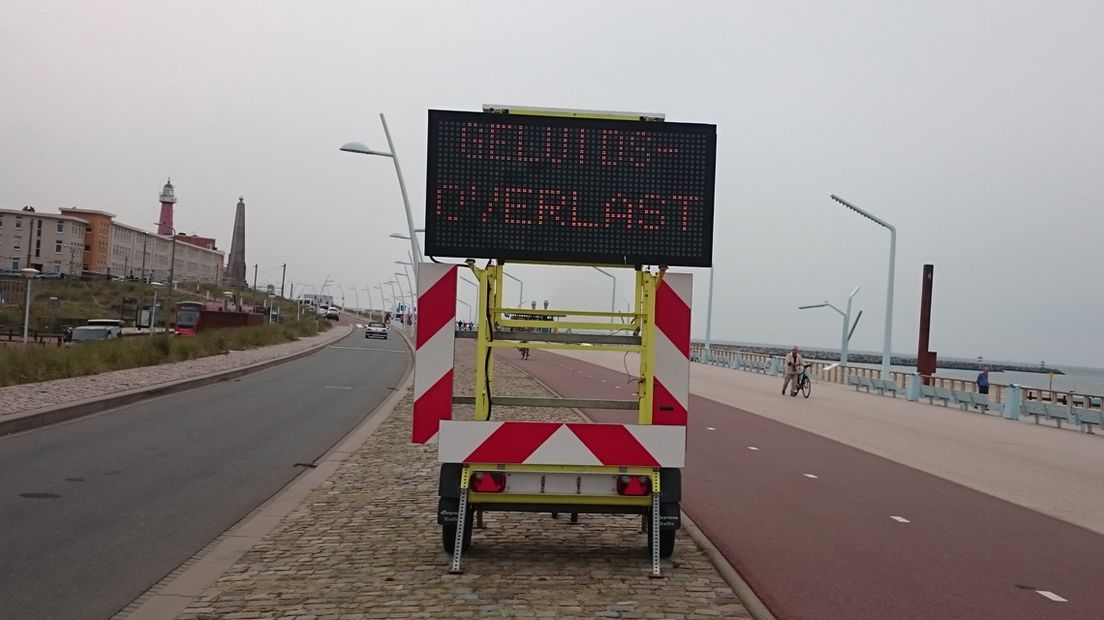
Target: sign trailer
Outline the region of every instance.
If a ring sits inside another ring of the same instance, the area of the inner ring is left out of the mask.
[[[473,522],[486,510],[567,513],[641,514],[655,577],[661,576],[661,558],[671,556],[680,522],[681,469],[684,465],[689,389],[691,274],[670,272],[667,267],[711,265],[716,132],[714,125],[661,122],[661,117],[618,113],[496,108],[483,113],[430,110],[427,178],[426,255],[464,259],[465,265],[434,262],[419,264],[419,320],[417,324],[412,442],[421,444],[437,440],[440,471],[438,515],[444,549],[452,556],[450,571],[460,573],[462,554],[471,544]],[[494,349],[527,348],[633,352],[641,356],[636,398],[622,400],[494,396]],[[628,268],[635,271],[635,293],[631,312],[509,308],[502,294],[506,265],[517,262]],[[492,412],[519,406],[627,410],[637,411],[636,424],[588,424],[491,420]],[[470,270],[479,284],[478,320],[475,332],[454,332],[457,270]],[[457,336],[476,339],[475,379],[471,394],[453,395],[454,342]],[[473,419],[453,420],[453,404],[474,405]],[[475,259],[488,259],[482,268]]]

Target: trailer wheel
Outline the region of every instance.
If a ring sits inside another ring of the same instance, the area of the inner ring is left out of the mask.
[[[445,552],[451,555],[454,551],[457,530],[457,526],[454,521],[453,523],[446,523],[441,526],[443,547]],[[474,517],[473,511],[469,510],[465,519],[464,535],[462,545],[462,552],[467,552],[471,546]]]

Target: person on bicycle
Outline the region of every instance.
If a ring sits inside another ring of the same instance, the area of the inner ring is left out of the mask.
[[[788,354],[783,358],[784,383],[781,394],[785,395],[788,387],[792,387],[791,396],[795,396],[798,388],[798,383],[797,378],[799,373],[802,372],[805,362],[797,346],[794,346]]]

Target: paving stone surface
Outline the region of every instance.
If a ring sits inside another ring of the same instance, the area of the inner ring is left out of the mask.
[[[16,414],[37,409],[64,405],[135,389],[155,386],[230,370],[295,354],[321,344],[336,341],[349,333],[349,326],[336,326],[325,332],[291,342],[179,362],[107,372],[101,374],[10,386],[0,388],[0,416]]]
[[[664,562],[664,579],[651,579],[645,535],[640,532],[640,517],[609,515],[580,515],[580,524],[571,525],[565,514],[557,520],[547,514],[486,513],[484,529],[475,531],[463,575],[450,575],[435,516],[438,472],[435,447],[409,444],[411,401],[409,393],[366,443],[301,504],[179,616],[186,620],[234,618],[343,620],[389,618],[423,618],[700,619],[751,618],[706,557],[683,531],[679,533],[674,557]],[[501,363],[495,367],[495,393],[505,395],[546,395],[537,383],[513,366]],[[471,342],[457,342],[456,394],[470,394],[473,371]],[[501,409],[492,412],[495,419],[554,419],[581,421],[571,410]],[[457,419],[471,418],[471,408],[457,407]]]

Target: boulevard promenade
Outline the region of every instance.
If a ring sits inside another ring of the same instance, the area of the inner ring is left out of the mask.
[[[810,400],[781,394],[782,378],[692,363],[686,467],[683,477],[683,508],[778,618],[1095,618],[1104,607],[1104,594],[1098,586],[1100,561],[1104,551],[1104,437],[940,406],[868,394],[834,384],[814,384]],[[520,365],[561,396],[579,398],[625,398],[636,392],[634,356],[603,352],[535,353]],[[624,412],[585,411],[593,419],[604,422],[628,421]]]

